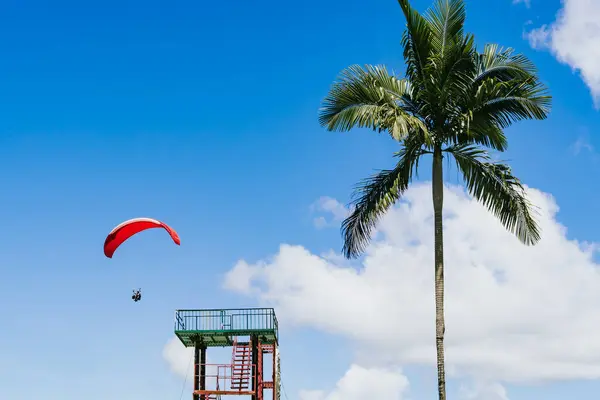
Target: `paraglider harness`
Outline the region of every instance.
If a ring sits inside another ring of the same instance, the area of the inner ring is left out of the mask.
[[[141,289],[137,289],[139,290],[133,290],[132,300],[135,302],[137,302],[141,300]]]

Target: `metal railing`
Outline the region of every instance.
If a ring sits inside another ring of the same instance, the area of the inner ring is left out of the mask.
[[[278,336],[278,322],[273,308],[253,308],[249,309],[227,309],[193,310],[176,310],[175,315],[175,331],[263,331],[267,330],[274,331]]]
[[[252,364],[246,373],[246,378],[244,378],[234,371],[234,366],[227,364],[198,364],[198,370],[200,370],[203,365],[205,368],[205,382],[206,386],[204,390],[208,392],[228,392],[231,394],[235,394],[235,392],[245,392],[252,391],[256,386],[256,365]]]

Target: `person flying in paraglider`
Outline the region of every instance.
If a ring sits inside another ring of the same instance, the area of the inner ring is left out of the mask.
[[[173,241],[176,245],[180,245],[180,239],[176,231],[163,222],[150,218],[136,218],[125,221],[114,228],[113,229],[106,238],[104,244],[104,255],[108,258],[112,258],[114,253],[121,244],[138,233],[153,228],[161,228],[167,231]],[[141,289],[135,290],[133,290],[132,301],[137,302],[141,300]]]
[[[141,289],[135,290],[134,288],[133,292],[132,299],[134,302],[137,302],[141,300]]]

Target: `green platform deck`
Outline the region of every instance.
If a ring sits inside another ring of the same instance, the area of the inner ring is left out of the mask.
[[[224,347],[231,346],[235,337],[257,335],[263,343],[278,343],[278,322],[273,308],[252,308],[248,309],[216,309],[194,310],[175,310],[175,334],[186,347],[193,347],[197,340],[209,347]]]

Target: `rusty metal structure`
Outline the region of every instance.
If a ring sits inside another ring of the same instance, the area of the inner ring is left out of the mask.
[[[194,365],[193,400],[220,400],[224,396],[244,396],[253,400],[280,400],[280,367],[278,347],[278,324],[274,309],[270,308],[175,310],[175,334],[185,346],[194,348]],[[206,358],[207,349],[211,347],[232,347],[231,364],[208,364]]]

